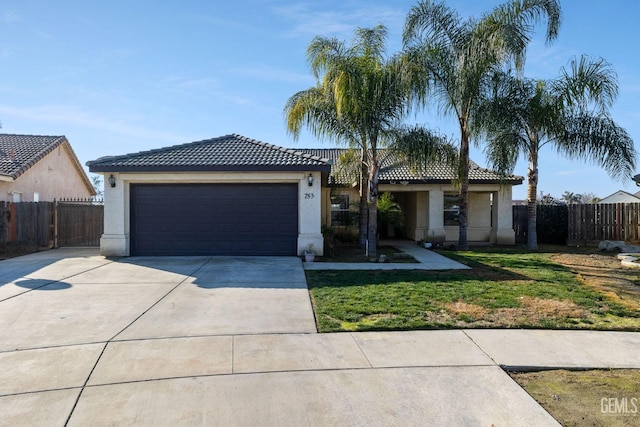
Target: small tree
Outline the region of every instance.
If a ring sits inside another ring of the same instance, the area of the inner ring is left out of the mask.
[[[94,200],[98,199],[102,199],[103,195],[104,195],[103,186],[103,181],[101,176],[95,174],[91,176],[91,179],[92,185],[97,195],[93,196]]]
[[[388,192],[384,192],[379,198],[377,202],[377,206],[378,222],[379,228],[384,229],[384,227],[393,227],[395,228],[404,226],[404,214],[399,204],[395,202],[394,197]],[[385,235],[382,232],[381,235]]]

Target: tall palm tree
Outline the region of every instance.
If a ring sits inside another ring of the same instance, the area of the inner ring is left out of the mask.
[[[489,160],[496,169],[504,173],[512,171],[519,156],[525,156],[528,161],[527,186],[528,212],[528,249],[537,250],[536,215],[536,198],[539,175],[538,168],[540,149],[546,145],[553,145],[557,153],[569,158],[590,161],[603,167],[612,178],[631,178],[635,169],[636,154],[633,142],[627,132],[612,120],[609,110],[618,94],[617,77],[610,65],[602,59],[593,59],[584,56],[569,61],[569,69],[562,67],[559,78],[548,80],[520,79],[508,73],[495,75],[493,96],[483,102],[481,131],[486,132],[489,140],[486,151]],[[567,197],[575,195],[566,192]]]
[[[547,17],[546,38],[548,42],[555,38],[560,24],[560,7],[557,0],[512,0],[505,4],[497,7],[480,19],[462,19],[457,12],[442,2],[423,0],[411,9],[406,19],[403,37],[406,53],[405,60],[414,65],[406,70],[413,70],[412,83],[415,100],[419,105],[426,105],[434,97],[441,113],[456,117],[460,132],[458,173],[460,197],[459,212],[459,249],[468,249],[467,231],[469,168],[469,147],[473,134],[472,127],[477,119],[479,100],[488,89],[492,74],[508,62],[520,70],[523,64],[527,46],[536,23]]]
[[[334,38],[315,36],[307,50],[307,56],[312,72],[317,80],[316,86],[297,93],[288,100],[284,109],[288,131],[297,139],[303,127],[307,127],[317,137],[324,137],[358,148],[361,153],[361,214],[360,219],[361,239],[366,231],[367,251],[370,256],[376,256],[377,230],[377,204],[380,161],[380,148],[388,145],[402,133],[404,139],[417,134],[400,132],[402,120],[408,111],[407,87],[402,69],[403,63],[394,58],[388,59],[385,54],[387,31],[384,26],[379,25],[370,29],[356,28],[354,44],[348,46]],[[437,155],[438,150],[432,150],[431,154]]]

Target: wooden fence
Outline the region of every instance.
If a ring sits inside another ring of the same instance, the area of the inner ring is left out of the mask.
[[[67,246],[99,246],[99,241],[103,231],[104,208],[101,202],[86,200],[64,200],[53,202],[0,202],[0,249],[8,250],[15,249],[28,249],[33,250]]]
[[[51,246],[53,227],[53,203],[47,203],[26,202],[20,203],[0,202],[0,240],[0,244],[13,243],[39,247],[46,246]]]
[[[616,240],[636,243],[640,242],[640,203],[620,203],[616,204],[577,204],[566,206],[554,206],[538,205],[537,210],[537,231],[539,243],[550,243],[574,245],[595,245],[602,240]],[[513,225],[516,236],[516,242],[523,243],[527,242],[528,220],[527,206],[513,206]]]
[[[104,229],[104,208],[103,204],[88,203],[69,201],[61,201],[55,203],[55,226],[54,247],[77,246],[99,246],[101,237]]]
[[[617,240],[635,243],[640,242],[640,203],[619,203],[615,204],[586,204],[570,205],[568,211],[568,245],[584,245],[593,244],[605,240]]]
[[[568,224],[567,206],[537,205],[537,227],[536,227],[538,243],[563,244],[567,244]],[[528,235],[528,217],[527,206],[513,206],[513,226],[517,243],[526,243]]]

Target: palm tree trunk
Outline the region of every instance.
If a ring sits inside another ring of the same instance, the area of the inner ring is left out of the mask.
[[[368,211],[367,207],[368,193],[368,175],[365,160],[365,150],[360,150],[362,151],[361,155],[360,188],[359,215],[359,244],[360,248],[365,248],[368,230]]]
[[[377,206],[378,184],[378,170],[379,166],[376,159],[370,159],[369,192],[368,207],[368,253],[369,257],[377,257]]]
[[[461,118],[461,138],[459,166],[460,191],[459,214],[459,229],[458,250],[468,250],[467,230],[468,218],[468,207],[469,167],[469,135],[466,126],[466,121]]]
[[[529,153],[529,161],[527,181],[527,202],[528,228],[527,245],[529,250],[538,250],[537,235],[537,196],[538,174],[538,155],[537,144],[533,144]]]

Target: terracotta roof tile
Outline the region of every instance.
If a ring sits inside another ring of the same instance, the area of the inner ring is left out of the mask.
[[[325,159],[306,153],[269,144],[234,134],[216,138],[147,151],[112,157],[105,157],[86,163],[92,172],[104,172],[111,171],[115,172],[150,171],[213,171],[236,170],[324,170],[329,171],[330,166]]]
[[[44,136],[28,135],[0,134],[0,175],[4,175],[15,179],[41,159],[67,140],[64,136]]]
[[[414,171],[399,157],[386,150],[379,150],[381,162],[379,177],[379,183],[388,183],[405,181],[409,183],[440,183],[451,182],[456,176],[456,172],[452,167],[442,164],[432,164],[422,171]],[[344,170],[339,167],[341,155],[350,150],[348,149],[330,148],[332,149],[306,149],[300,150],[312,155],[329,159],[333,164],[339,166],[333,168],[330,177],[336,184],[351,185],[357,181],[357,176]],[[469,177],[471,183],[497,183],[502,182],[514,184],[522,184],[523,177],[512,175],[504,177],[488,169],[483,168],[471,161]]]

